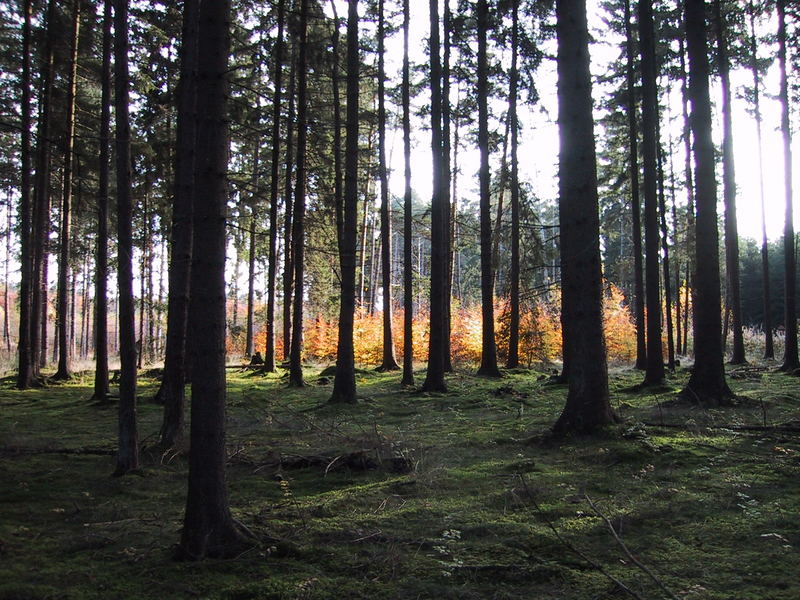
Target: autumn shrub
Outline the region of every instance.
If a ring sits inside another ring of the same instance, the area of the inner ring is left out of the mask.
[[[478,303],[468,307],[456,307],[452,309],[451,324],[451,352],[453,360],[458,363],[466,362],[475,363],[480,362],[482,345],[482,324],[481,307]]]
[[[612,362],[625,362],[632,361],[636,355],[636,329],[625,301],[623,291],[613,284],[608,282],[604,296],[604,328],[606,340],[608,360]]]
[[[552,362],[561,359],[560,295],[557,290],[525,307],[520,316],[520,362],[527,365]],[[604,323],[609,361],[621,362],[633,360],[636,351],[635,328],[621,289],[608,283],[604,299]],[[454,303],[452,307],[451,326],[451,357],[456,364],[474,364],[480,361],[482,349],[482,318],[480,305],[460,306]],[[356,364],[377,365],[382,361],[383,327],[383,314],[358,308],[354,320],[354,350]],[[338,323],[319,315],[306,319],[304,326],[304,360],[314,363],[328,364],[336,361],[338,337]],[[495,328],[499,361],[503,362],[507,358],[510,329],[510,306],[507,300],[497,300],[495,304]],[[429,338],[429,314],[417,313],[413,320],[413,354],[415,363],[427,361]],[[392,322],[396,357],[400,363],[403,357],[403,310],[394,310]],[[255,349],[264,352],[266,333],[261,330],[255,334]],[[282,336],[276,337],[276,357],[283,357]],[[229,352],[234,343],[229,340]]]

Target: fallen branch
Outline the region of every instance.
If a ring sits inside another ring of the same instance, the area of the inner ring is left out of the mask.
[[[662,590],[666,595],[674,600],[679,600],[677,596],[664,585],[652,571],[652,570],[642,563],[633,555],[624,542],[619,536],[613,525],[606,515],[601,512],[588,495],[584,492],[584,497],[596,515],[602,519],[605,523],[616,541],[628,557],[635,565],[649,576]]]
[[[377,537],[383,534],[381,530],[377,530],[377,531],[365,536],[353,540],[352,539],[350,543],[356,543],[368,540],[369,539]]]
[[[607,571],[597,562],[590,558],[567,540],[563,538],[554,525],[541,509],[529,487],[523,474],[516,474],[522,484],[527,496],[531,502],[536,511],[541,517],[560,543],[577,555],[606,577],[620,589],[639,600],[644,600],[641,596]]]

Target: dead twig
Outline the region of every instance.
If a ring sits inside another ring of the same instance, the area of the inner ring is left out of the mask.
[[[364,541],[378,536],[382,534],[382,532],[383,531],[379,530],[375,532],[365,536],[352,540],[351,539],[351,543],[355,543]]]
[[[333,466],[335,464],[343,457],[343,455],[339,455],[334,458],[328,464],[325,469],[323,477],[324,476],[326,476]]]
[[[603,513],[599,509],[585,492],[584,497],[595,514],[603,520],[616,541],[628,557],[636,566],[650,577],[662,590],[666,595],[674,600],[679,600],[677,596],[664,585],[653,572],[650,568],[645,565],[634,556],[624,542],[619,536],[608,517]]]

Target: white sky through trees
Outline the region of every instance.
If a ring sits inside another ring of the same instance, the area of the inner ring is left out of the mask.
[[[545,49],[546,56],[535,78],[541,101],[535,106],[519,105],[521,131],[520,142],[520,178],[529,184],[540,199],[555,201],[557,190],[558,138],[556,85],[555,40],[550,40]],[[739,233],[743,237],[761,239],[761,220],[756,125],[748,104],[743,98],[744,86],[753,87],[749,69],[732,68],[733,127]],[[779,82],[777,59],[777,44],[760,44],[759,58],[776,58],[762,81],[761,98],[765,196],[768,235],[773,241],[782,235],[784,210],[783,153],[780,125],[780,106],[776,98]],[[677,198],[679,205],[685,205],[686,197],[683,185],[683,143],[681,139],[682,121],[679,82],[672,82],[670,94],[663,90],[669,82],[662,77],[662,142],[667,152],[670,133],[673,139]],[[619,55],[622,39],[603,28],[603,12],[596,0],[589,0],[589,24],[594,41],[591,46],[592,71],[595,78],[608,72],[610,65]],[[431,162],[429,128],[424,119],[412,116],[412,187],[424,203],[431,197]],[[458,163],[460,171],[458,193],[460,203],[477,203],[478,151],[462,129]],[[427,0],[412,0],[410,42],[412,64],[427,65],[428,5]],[[401,198],[403,193],[403,167],[402,132],[398,124],[387,133],[391,192]],[[402,31],[398,31],[386,42],[388,86],[400,85],[403,53]],[[722,136],[721,113],[721,92],[717,78],[712,77],[712,100],[714,104],[714,139],[719,148]],[[494,127],[502,132],[498,117],[508,108],[496,99],[493,103]],[[775,14],[759,23],[763,33],[778,30]],[[430,101],[424,92],[412,100],[412,114]],[[723,215],[721,168],[718,164],[718,185],[719,215]],[[593,93],[596,107],[600,105],[605,89],[596,83]],[[599,152],[604,132],[598,124],[595,130]],[[795,150],[793,172],[800,172],[800,153]],[[500,151],[491,156],[493,173],[499,165]],[[346,1],[336,0],[339,15],[346,14]],[[399,115],[401,108],[388,103],[388,112]],[[451,91],[451,102],[455,102],[458,89],[454,82]],[[795,229],[800,225],[800,211],[795,210]],[[387,11],[400,8],[391,0],[387,4]],[[366,3],[361,2],[358,13],[364,15]],[[510,48],[501,59],[510,62]],[[668,161],[665,165],[665,177],[670,178]],[[361,27],[372,29],[374,25],[365,21]],[[412,72],[412,79],[419,80],[420,75]],[[669,180],[665,184],[669,203]],[[398,25],[402,22],[399,16],[394,21]]]

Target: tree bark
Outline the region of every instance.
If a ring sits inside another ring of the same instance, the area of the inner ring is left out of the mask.
[[[145,311],[147,295],[147,289],[149,254],[150,217],[149,210],[149,203],[151,188],[150,177],[148,173],[144,174],[144,192],[142,200],[142,213],[143,228],[142,226],[143,237],[141,251],[141,259],[139,264],[140,288],[139,315],[138,323],[137,350],[137,368],[141,369],[144,363],[145,350],[146,346],[145,331]]]
[[[47,265],[47,243],[50,227],[50,201],[51,137],[52,105],[55,74],[54,47],[54,38],[56,34],[55,19],[55,0],[50,0],[47,5],[45,43],[41,63],[41,84],[35,182],[35,199],[32,228],[33,250],[31,306],[31,362],[34,377],[39,377],[41,368],[46,359]]]
[[[9,295],[10,272],[11,244],[13,222],[12,221],[12,211],[11,190],[9,189],[7,193],[6,214],[6,230],[4,234],[5,240],[4,273],[3,315],[3,340],[9,359],[12,354],[9,312],[10,308]]]
[[[290,362],[289,385],[295,387],[304,387],[302,364],[303,332],[304,257],[304,224],[306,195],[306,167],[307,115],[308,108],[307,89],[308,21],[309,0],[300,0],[298,76],[297,123],[297,144],[294,209],[293,214],[292,245],[292,256],[294,271],[293,287],[294,291]]]
[[[58,339],[59,357],[57,370],[53,378],[57,380],[67,380],[71,378],[70,363],[71,354],[69,330],[67,326],[69,314],[69,273],[71,253],[72,188],[75,132],[75,109],[77,86],[77,76],[80,24],[80,0],[74,0],[72,10],[71,42],[70,53],[70,68],[67,89],[66,135],[65,140],[63,182],[61,210],[61,223],[59,235],[58,289],[57,294],[57,313],[59,333]]]
[[[395,356],[392,316],[393,312],[392,292],[392,270],[391,266],[392,250],[392,235],[386,151],[386,136],[385,49],[385,29],[384,0],[379,0],[378,17],[378,100],[379,144],[379,172],[381,183],[380,227],[381,247],[381,259],[383,319],[382,363],[379,367],[378,371],[394,371],[400,369]]]
[[[446,256],[446,238],[448,234],[446,227],[447,196],[445,192],[448,182],[443,182],[442,95],[441,85],[442,73],[440,55],[439,15],[438,0],[429,0],[430,31],[431,129],[432,133],[431,140],[433,176],[431,211],[431,253],[429,346],[428,366],[423,391],[443,392],[447,390],[444,376],[446,365],[445,323],[446,319],[446,279],[447,275]]]
[[[226,480],[225,415],[226,395],[225,354],[226,309],[225,304],[225,279],[227,176],[229,141],[227,102],[229,93],[228,64],[230,41],[231,4],[229,0],[200,3],[197,85],[196,190],[194,206],[194,248],[191,273],[190,323],[195,332],[192,347],[192,393],[191,444],[186,509],[178,556],[190,560],[233,556],[242,551],[244,542],[230,513]]]
[[[679,255],[676,254],[674,262],[674,269],[675,317],[675,351],[676,355],[681,354],[683,333],[682,322],[682,315],[683,311],[681,299],[681,265]],[[673,138],[670,132],[668,139],[668,149],[670,177],[671,215],[673,230],[673,248],[678,248],[679,244],[679,228],[677,206],[674,161],[673,163],[674,151]],[[676,364],[678,364],[677,357],[675,358]]]
[[[277,261],[277,235],[278,201],[280,166],[280,128],[282,93],[282,83],[284,56],[284,43],[283,34],[285,22],[285,0],[279,0],[277,8],[278,14],[278,28],[275,53],[273,107],[271,169],[270,188],[269,229],[266,333],[266,345],[264,359],[264,367],[267,372],[274,372],[276,368],[275,345],[275,313],[276,291]],[[287,129],[292,129],[290,124]]]
[[[331,0],[331,7],[333,12],[334,24],[331,43],[332,47],[332,64],[331,75],[333,106],[333,144],[334,180],[334,201],[337,247],[340,258],[342,253],[344,218],[344,197],[343,182],[344,178],[342,158],[342,127],[340,90],[339,41],[340,36],[339,27],[339,19],[335,0]]]
[[[136,345],[134,319],[132,218],[131,167],[130,142],[128,46],[128,0],[115,0],[114,9],[115,107],[116,124],[115,133],[117,198],[118,270],[120,338],[120,359],[121,363],[119,393],[119,445],[114,475],[119,476],[139,470],[139,458],[137,416]]]
[[[626,70],[629,160],[634,271],[634,312],[636,328],[636,342],[637,346],[635,369],[645,370],[647,366],[645,300],[642,242],[638,147],[638,129],[636,112],[635,71],[633,29],[631,23],[630,0],[625,0],[625,18],[627,63]]]
[[[743,333],[740,278],[738,229],[737,225],[735,164],[733,153],[733,133],[731,99],[731,90],[727,42],[727,28],[723,20],[720,0],[714,0],[714,8],[717,39],[717,58],[723,99],[722,106],[723,128],[722,154],[723,170],[723,187],[725,211],[724,220],[726,265],[729,304],[731,309],[733,341],[731,364],[738,365],[746,363]]]
[[[558,51],[558,95],[560,144],[559,167],[559,219],[561,236],[563,319],[569,323],[565,352],[569,366],[568,380],[569,390],[565,407],[554,427],[554,433],[589,433],[615,420],[609,401],[608,382],[602,308],[602,291],[596,163],[594,140],[586,10],[585,0],[556,0]]]
[[[519,367],[520,300],[520,210],[518,156],[518,131],[519,127],[517,111],[518,81],[518,53],[519,23],[518,10],[519,0],[512,0],[512,50],[509,112],[508,116],[511,130],[511,222],[512,226],[511,237],[510,298],[510,319],[508,356],[506,365],[509,369]]]
[[[403,34],[402,97],[402,115],[404,162],[404,227],[403,231],[404,245],[403,257],[404,305],[403,371],[402,384],[408,386],[414,385],[413,364],[413,251],[411,167],[410,112],[410,75],[409,42],[410,12],[409,0],[403,0]]]
[[[185,0],[183,10],[182,39],[180,53],[180,77],[178,86],[175,169],[175,184],[172,220],[172,249],[168,276],[169,282],[165,360],[162,383],[157,396],[165,405],[160,434],[160,446],[165,449],[175,447],[183,437],[187,355],[188,316],[191,282],[190,278],[193,253],[193,200],[195,188],[195,154],[197,106],[197,92],[196,88],[199,17],[199,0]]]
[[[370,191],[372,182],[371,161],[373,148],[374,126],[370,121],[367,139],[366,164],[364,167],[363,198],[363,208],[361,226],[361,232],[359,250],[359,269],[358,302],[359,307],[364,308],[367,302],[367,298],[366,294],[369,283],[367,276],[367,245],[370,241],[368,237],[368,226],[370,214],[370,202],[371,196]],[[374,99],[373,101],[373,112],[374,110]]]
[[[24,0],[22,7],[23,30],[22,35],[22,62],[20,88],[21,96],[20,108],[21,140],[19,224],[21,273],[19,291],[19,321],[17,389],[27,389],[34,384],[34,366],[32,360],[32,324],[36,322],[32,312],[33,276],[33,248],[35,241],[32,234],[31,161],[32,150],[31,139],[31,23],[32,11],[31,0]]]
[[[353,403],[357,402],[355,374],[354,345],[355,281],[357,234],[358,178],[359,84],[358,0],[348,0],[347,50],[347,90],[345,168],[345,184],[342,211],[342,221],[340,249],[341,289],[338,335],[336,371],[330,403]]]
[[[664,311],[666,329],[667,345],[667,358],[669,370],[674,372],[675,366],[675,353],[674,330],[672,307],[672,292],[670,284],[670,259],[668,229],[666,216],[665,179],[663,163],[664,159],[660,136],[660,124],[657,128],[658,178],[658,212],[660,231],[660,240],[662,257],[663,293],[665,312]]]
[[[750,51],[750,66],[753,79],[753,105],[756,124],[757,138],[758,163],[762,234],[761,247],[762,277],[763,282],[762,287],[763,320],[762,325],[765,337],[764,359],[774,359],[774,348],[771,303],[770,269],[767,232],[766,227],[766,207],[764,186],[763,163],[762,116],[760,105],[760,95],[761,79],[758,65],[757,42],[755,23],[755,12],[752,0],[747,3],[750,29],[749,47]]]
[[[689,90],[686,63],[686,50],[682,36],[679,41],[680,70],[681,80],[682,115],[684,124],[684,148],[685,162],[684,166],[687,197],[686,215],[687,219],[686,235],[687,275],[687,298],[691,297],[691,302],[685,302],[685,312],[684,345],[683,354],[688,354],[688,328],[689,309],[691,305],[692,317],[691,321],[693,345],[696,332],[696,319],[694,313],[697,302],[695,285],[697,281],[696,264],[696,229],[695,206],[694,171],[692,164],[692,131],[689,113]]]
[[[783,243],[785,268],[784,272],[785,324],[785,347],[783,361],[780,370],[790,372],[800,368],[800,361],[798,357],[798,339],[796,309],[796,264],[792,198],[793,190],[791,137],[787,73],[787,41],[785,17],[785,0],[777,0],[779,26],[778,31],[779,53],[778,52],[781,79],[779,97],[782,109],[781,118],[781,130],[783,139],[784,161],[785,214]]]
[[[728,386],[725,377],[721,337],[720,274],[718,252],[717,205],[714,148],[711,132],[712,119],[709,92],[709,71],[704,0],[684,0],[687,49],[689,60],[689,96],[692,107],[690,121],[694,146],[695,170],[695,196],[697,212],[696,227],[696,303],[694,308],[695,324],[695,362],[691,377],[681,395],[695,402],[714,405],[728,405],[733,395]]]
[[[450,188],[451,174],[451,137],[450,68],[452,17],[449,2],[445,1],[443,9],[442,90],[442,103],[441,107],[442,123],[442,184],[444,203],[443,215],[444,219],[443,229],[446,233],[445,242],[446,271],[444,297],[444,330],[443,334],[444,348],[444,366],[445,372],[453,372],[451,345],[452,317],[452,301],[453,255],[455,244],[454,231],[453,227],[455,216],[455,202],[454,189]]]
[[[644,385],[660,385],[665,377],[664,368],[661,329],[662,319],[660,289],[658,201],[657,129],[658,115],[654,28],[651,0],[640,0],[638,4],[639,27],[643,97],[642,104],[642,133],[643,137],[642,150],[645,205],[644,209],[646,302],[647,312],[647,352]]]
[[[252,169],[251,184],[252,192],[250,206],[250,225],[248,229],[248,260],[247,264],[248,272],[248,281],[246,308],[245,354],[249,358],[254,354],[254,313],[256,246],[256,231],[260,186],[259,170],[260,166],[260,152],[261,138],[260,134],[255,137]]]
[[[478,370],[478,375],[489,377],[501,377],[498,367],[494,327],[494,276],[492,266],[492,232],[490,198],[488,110],[488,72],[487,49],[488,11],[487,0],[477,0],[477,29],[478,39],[477,72],[477,93],[479,120],[478,143],[480,154],[479,178],[480,182],[480,248],[481,282],[482,342],[481,364]]]
[[[297,65],[293,49],[290,61],[290,78],[287,96],[288,103],[286,133],[284,197],[284,230],[283,303],[283,361],[288,361],[290,357],[292,322],[292,304],[294,269],[294,263],[292,237],[293,195],[292,174],[295,151],[293,144],[295,125],[295,88]]]

